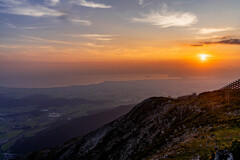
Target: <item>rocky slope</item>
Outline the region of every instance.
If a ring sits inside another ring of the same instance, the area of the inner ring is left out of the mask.
[[[200,94],[196,97],[181,99],[175,99],[160,97],[151,98],[146,100],[139,104],[126,115],[98,129],[83,137],[76,138],[54,148],[32,153],[23,159],[30,160],[77,160],[81,159],[85,160],[98,160],[102,159],[109,160],[124,160],[129,159],[133,160],[142,159],[162,159],[169,160],[206,159],[213,159],[217,150],[220,157],[221,148],[227,152],[231,152],[231,143],[235,138],[240,139],[240,91],[214,91]],[[237,159],[235,154],[231,154]]]

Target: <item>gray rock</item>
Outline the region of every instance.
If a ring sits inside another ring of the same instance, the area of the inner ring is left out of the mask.
[[[220,150],[216,152],[215,159],[213,160],[234,160],[233,155],[232,153],[226,150]]]

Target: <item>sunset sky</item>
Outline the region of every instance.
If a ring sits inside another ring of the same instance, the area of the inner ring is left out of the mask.
[[[121,80],[120,75],[124,75],[124,80],[143,79],[147,77],[160,78],[184,78],[208,77],[212,78],[221,77],[238,78],[240,73],[240,41],[239,37],[240,25],[240,0],[234,0],[0,0],[0,86],[32,87],[51,86],[92,83],[107,80]],[[66,79],[59,82],[55,79]],[[97,75],[102,78],[92,78]]]

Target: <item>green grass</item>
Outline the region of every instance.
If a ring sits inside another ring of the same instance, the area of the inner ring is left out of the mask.
[[[39,132],[45,130],[43,129],[47,129],[43,127],[38,127],[40,128],[34,129],[25,133],[24,137],[31,137],[38,133]]]
[[[9,148],[10,150],[10,148],[14,143],[14,141],[10,141],[5,144],[1,146],[3,147],[1,147],[4,152],[8,150]]]
[[[156,159],[168,154],[168,159],[175,160],[185,160],[192,159],[198,155],[204,160],[209,159],[213,153],[220,149],[231,148],[232,140],[240,138],[240,115],[238,111],[240,110],[240,98],[239,94],[233,95],[229,104],[224,98],[224,92],[213,92],[205,94],[201,94],[196,100],[192,100],[176,101],[175,106],[171,108],[167,114],[169,118],[174,117],[178,117],[178,113],[183,111],[187,114],[186,118],[181,121],[177,122],[170,127],[173,128],[178,128],[182,125],[186,126],[186,129],[178,130],[178,134],[174,134],[170,129],[168,135],[174,135],[174,137],[178,137],[182,135],[187,131],[191,136],[192,132],[191,129],[194,128],[198,130],[197,134],[194,136],[185,137],[186,139],[182,142],[180,142],[167,150],[158,149],[158,147],[161,147],[161,141],[164,140],[164,137],[159,137],[160,139],[155,141],[158,144],[147,150],[145,155],[154,155],[147,158],[148,159]],[[197,113],[192,112],[187,109],[185,110],[188,106],[196,106],[201,109],[201,113]]]
[[[0,141],[3,140],[5,140],[7,137],[7,135],[5,134],[0,134]]]
[[[0,159],[3,158],[4,158],[4,154],[0,152]]]
[[[20,135],[22,132],[23,134],[23,130],[14,130],[10,131],[10,133],[8,134],[8,138],[10,138],[10,139]]]
[[[230,128],[226,129],[222,128],[215,128],[216,130],[215,131],[200,135],[190,140],[186,144],[186,142],[178,144],[177,147],[173,148],[175,153],[179,153],[174,155],[169,155],[171,156],[167,158],[170,160],[186,160],[191,159],[195,156],[199,155],[203,159],[205,160],[211,157],[211,154],[217,150],[222,149],[231,148],[232,143],[233,139],[239,139],[240,137],[240,128]],[[159,154],[159,157],[164,154],[166,153],[161,153],[163,154]],[[203,139],[202,135],[203,136],[205,137]]]

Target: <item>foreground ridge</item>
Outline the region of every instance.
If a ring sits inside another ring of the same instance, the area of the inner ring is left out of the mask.
[[[138,160],[142,159],[149,160],[168,160],[213,159],[227,153],[236,159],[240,159],[239,152],[231,150],[233,139],[239,139],[240,135],[240,90],[220,90],[218,91],[208,92],[200,94],[196,97],[184,99],[174,99],[162,97],[156,97],[150,98],[137,105],[126,115],[96,130],[85,136],[76,138],[54,148],[44,150],[32,153],[23,159],[25,160],[103,160]],[[224,98],[227,91],[229,95],[229,99]],[[234,144],[239,141],[234,142]]]

